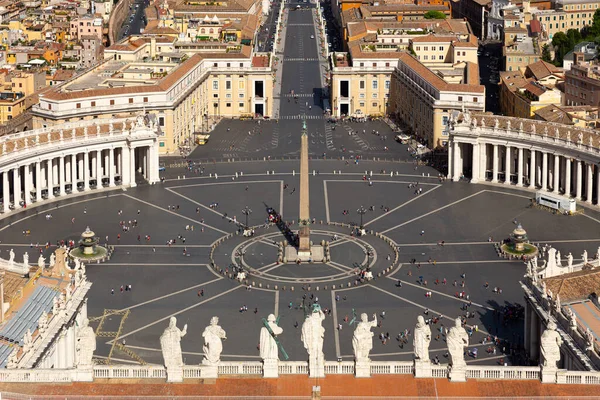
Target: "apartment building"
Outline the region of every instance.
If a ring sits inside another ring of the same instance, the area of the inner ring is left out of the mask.
[[[429,148],[442,148],[447,145],[448,135],[446,128],[451,112],[465,110],[476,112],[485,112],[485,87],[479,83],[478,65],[470,62],[446,65],[427,66],[410,54],[402,52],[398,60],[398,64],[392,75],[390,95],[390,112],[407,125],[415,136],[426,143]]]
[[[164,54],[156,49],[161,40],[154,38],[130,50],[143,58],[135,60],[115,59],[116,55],[124,56],[128,51],[119,47],[126,44],[118,44],[115,49],[107,48],[105,54],[106,60],[95,68],[40,96],[40,103],[33,110],[35,128],[73,121],[104,118],[136,114],[143,111],[155,114],[163,133],[160,142],[160,153],[172,153],[189,140],[193,140],[193,134],[210,129],[212,124],[224,117],[230,118],[256,115],[271,116],[273,83],[268,55],[253,54],[250,46],[233,46],[227,51],[219,53],[206,51],[193,54]],[[148,57],[144,54],[155,54],[155,57]],[[135,58],[130,54],[129,59]]]
[[[583,105],[600,106],[600,65],[595,61],[585,62],[583,53],[577,51],[574,55],[574,62],[570,69],[565,72],[565,105],[570,106],[579,106]]]

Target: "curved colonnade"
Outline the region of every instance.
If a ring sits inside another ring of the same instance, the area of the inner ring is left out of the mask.
[[[133,186],[141,179],[153,183],[158,181],[158,138],[160,133],[154,120],[149,117],[140,115],[135,119],[92,120],[69,123],[0,137],[0,212],[5,214],[37,202],[80,192],[86,192],[104,187]]]
[[[450,119],[447,132],[450,136],[448,158],[448,178],[458,181],[463,178],[469,178],[472,183],[486,181],[545,191],[566,196],[598,206],[600,198],[600,134],[594,130],[542,121],[482,114],[456,113]]]

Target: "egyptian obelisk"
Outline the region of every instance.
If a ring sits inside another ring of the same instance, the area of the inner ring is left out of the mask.
[[[300,164],[300,192],[299,215],[299,221],[300,225],[299,232],[299,238],[298,257],[302,259],[309,258],[311,255],[310,238],[310,230],[309,226],[310,222],[309,205],[309,177],[308,154],[308,139],[305,121],[303,121],[303,129],[301,137]]]

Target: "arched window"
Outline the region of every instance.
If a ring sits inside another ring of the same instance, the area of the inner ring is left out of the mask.
[[[206,29],[204,28],[202,28],[201,31],[202,34],[205,34],[206,33]]]
[[[210,28],[209,33],[212,34],[214,33],[214,29],[212,28]]]

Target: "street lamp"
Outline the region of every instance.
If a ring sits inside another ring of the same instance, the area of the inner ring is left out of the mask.
[[[367,210],[361,205],[357,211],[357,212],[360,216],[360,229],[363,229],[363,216],[366,212]]]
[[[245,225],[247,229],[249,227],[248,222],[248,218],[252,211],[248,206],[244,206],[246,207],[242,210],[242,212],[245,216],[246,221]]]

